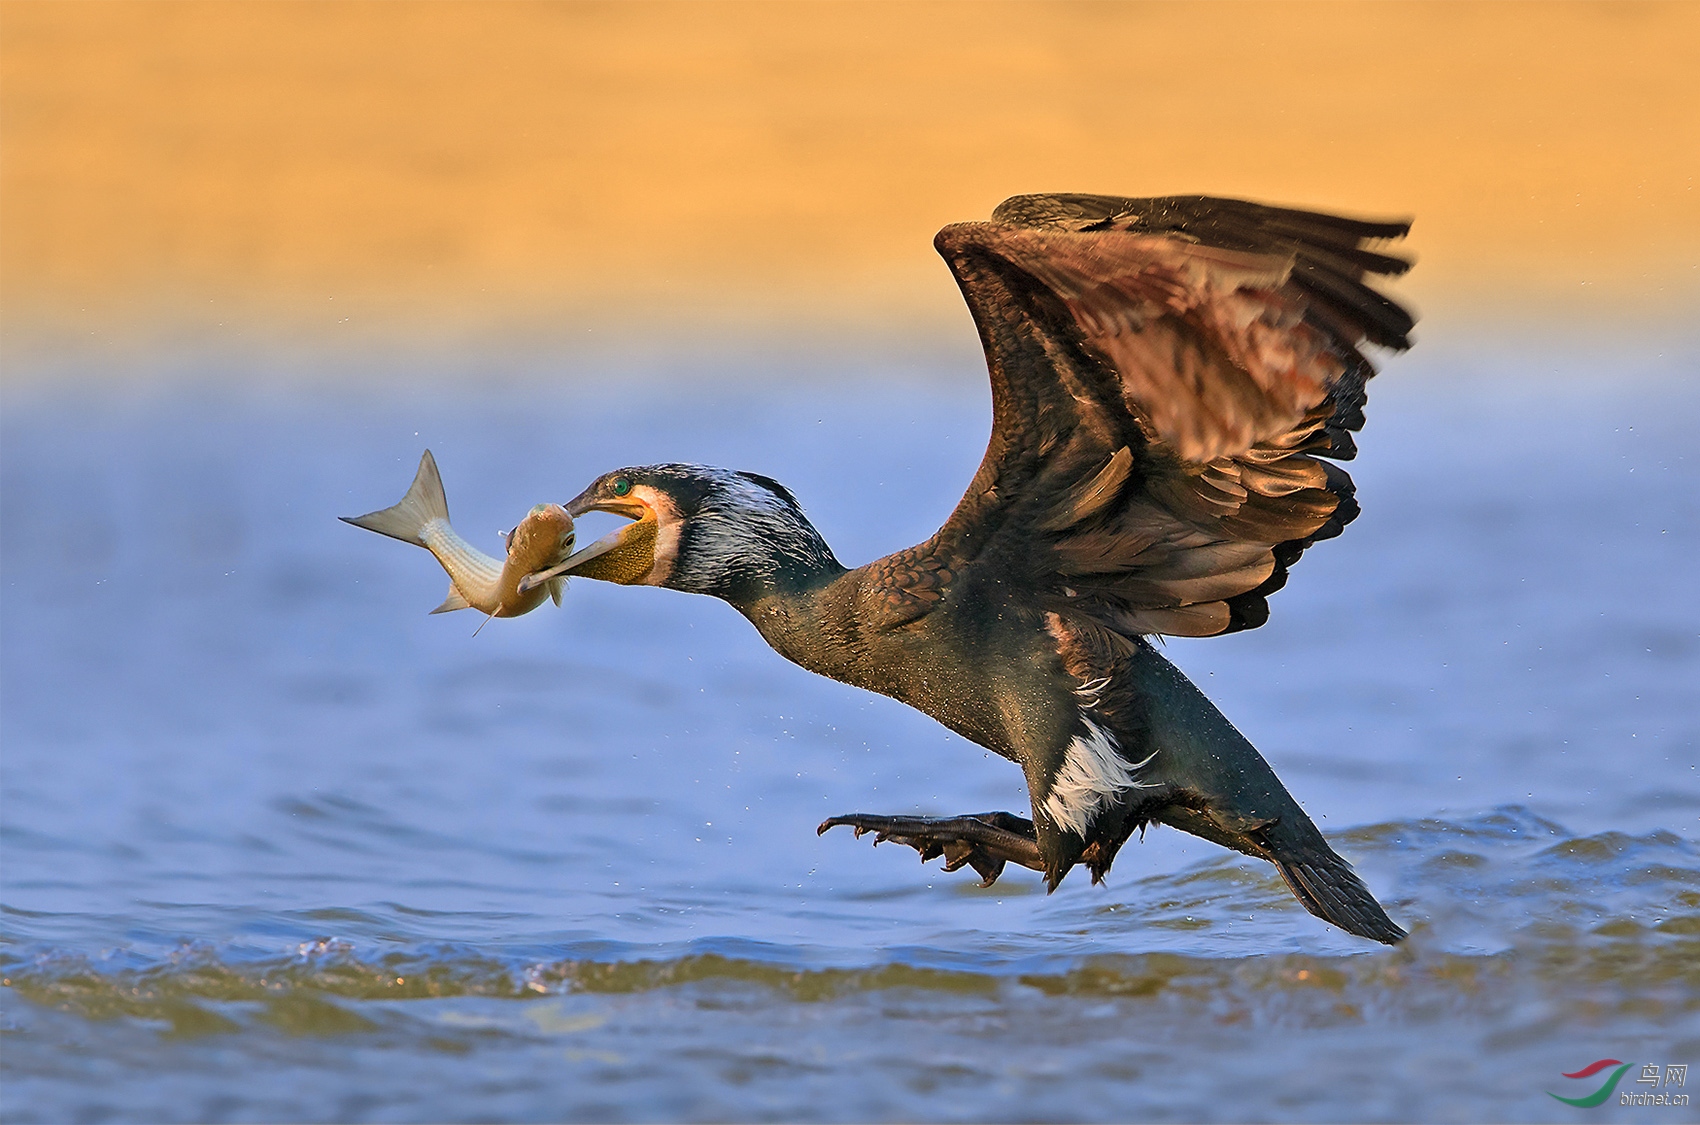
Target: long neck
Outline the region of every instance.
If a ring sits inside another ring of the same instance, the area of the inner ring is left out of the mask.
[[[791,580],[768,584],[756,597],[727,600],[750,620],[770,646],[783,657],[809,670],[847,682],[861,682],[856,672],[863,647],[854,614],[858,572],[847,571],[835,563],[830,567],[817,568],[807,575],[792,575]]]

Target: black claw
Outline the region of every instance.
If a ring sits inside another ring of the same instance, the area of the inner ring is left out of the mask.
[[[968,861],[975,871],[982,876],[979,886],[983,888],[992,886],[1003,872],[1006,861],[1001,858],[986,857],[977,853],[971,853],[968,857]]]
[[[818,832],[840,825],[851,827],[856,838],[873,831],[875,845],[890,840],[916,849],[923,863],[944,856],[943,871],[952,872],[968,866],[981,876],[980,887],[990,887],[999,877],[1009,861],[1037,870],[1045,870],[1039,855],[1032,821],[1008,813],[998,812],[946,818],[898,817],[855,814],[830,818],[821,825]]]

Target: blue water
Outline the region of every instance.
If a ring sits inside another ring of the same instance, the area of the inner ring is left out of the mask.
[[[277,363],[153,357],[147,373],[82,370],[0,391],[0,1109],[5,1120],[1261,1120],[1700,1119],[1691,1108],[1560,1105],[1599,1083],[1560,1077],[1606,1056],[1640,1064],[1700,1064],[1700,528],[1700,361],[1694,351],[1614,360],[1456,346],[1421,349],[1375,382],[1355,476],[1365,513],[1345,536],[1307,553],[1260,631],[1166,648],[1253,740],[1413,938],[1394,951],[1346,936],[1301,911],[1269,867],[1159,827],[1125,850],[1103,888],[1076,874],[1048,898],[1032,873],[1012,870],[993,888],[814,825],[830,813],[1026,809],[1019,771],[891,701],[813,677],[778,659],[727,606],[670,592],[573,582],[564,605],[483,629],[472,613],[427,617],[446,585],[426,553],[334,521],[394,502],[427,445],[440,461],[457,527],[486,548],[534,502],[567,499],[602,470],[652,460],[696,460],[761,471],[788,483],[845,562],[854,564],[931,534],[977,465],[989,420],[983,373],[969,361],[870,371],[842,356],[795,369],[779,358],[631,363],[571,356],[498,379],[495,364],[445,361],[425,377],[344,356],[280,378]]]

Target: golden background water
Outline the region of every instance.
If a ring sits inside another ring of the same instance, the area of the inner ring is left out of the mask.
[[[1700,4],[1056,4],[12,3],[0,5],[0,296],[11,357],[71,341],[120,343],[160,332],[215,334],[258,323],[300,332],[557,331],[618,322],[656,336],[723,326],[960,331],[958,298],[928,244],[943,223],[985,216],[1000,198],[1022,191],[1207,192],[1418,219],[1411,243],[1423,263],[1404,290],[1430,318],[1536,314],[1606,326],[1621,317],[1681,319],[1700,295]]]

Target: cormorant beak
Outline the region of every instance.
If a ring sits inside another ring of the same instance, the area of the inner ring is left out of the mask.
[[[556,577],[570,576],[584,565],[618,550],[643,532],[651,532],[656,518],[654,511],[646,504],[631,498],[596,498],[593,489],[588,489],[564,505],[570,517],[577,518],[590,511],[603,511],[627,517],[635,522],[602,537],[571,555],[564,561],[548,569],[523,576],[518,585],[519,592],[525,593]]]
[[[599,499],[588,490],[564,505],[567,511],[575,520],[590,511],[602,511],[624,516],[638,521],[651,511],[648,505],[632,497]]]

